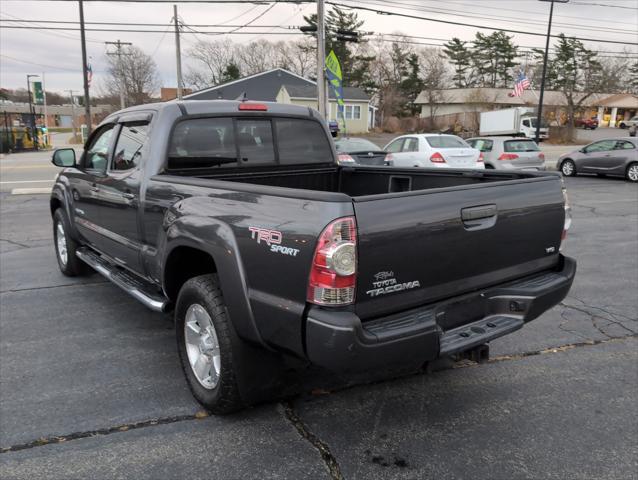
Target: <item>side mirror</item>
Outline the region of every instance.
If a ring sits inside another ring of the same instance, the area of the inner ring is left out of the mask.
[[[73,167],[76,163],[75,149],[69,148],[64,148],[55,150],[52,157],[52,162],[55,166],[62,167]]]

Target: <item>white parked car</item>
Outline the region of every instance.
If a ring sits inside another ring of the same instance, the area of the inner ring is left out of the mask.
[[[398,137],[383,148],[387,153],[386,160],[388,164],[398,167],[458,168],[473,169],[484,169],[483,157],[480,151],[472,147],[459,137],[454,135],[440,134],[413,134]]]

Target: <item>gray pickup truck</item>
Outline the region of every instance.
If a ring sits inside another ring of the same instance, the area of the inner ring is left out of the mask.
[[[484,352],[487,342],[518,329],[566,297],[575,275],[576,263],[559,252],[569,226],[569,206],[558,173],[409,169],[338,165],[329,130],[316,111],[308,108],[246,101],[186,101],[133,107],[110,115],[94,130],[78,160],[73,149],[56,150],[52,163],[64,168],[57,177],[50,202],[57,259],[62,273],[73,277],[93,268],[154,311],[174,313],[178,350],[186,379],[196,399],[214,413],[227,413],[270,397],[278,373],[293,365],[314,365],[341,372],[420,366],[439,357]]]

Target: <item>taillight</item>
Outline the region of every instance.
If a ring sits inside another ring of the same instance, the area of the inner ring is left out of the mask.
[[[509,153],[502,153],[498,158],[498,160],[514,160],[518,158],[519,158],[517,154]]]
[[[356,280],[356,223],[354,217],[344,217],[334,221],[325,228],[319,238],[313,259],[308,286],[307,301],[316,305],[334,306],[350,304],[354,301],[354,296]]]
[[[446,163],[445,159],[444,158],[439,152],[435,152],[435,153],[431,155],[430,160],[433,163]]]
[[[538,155],[540,160],[545,161],[545,157],[544,153],[539,153],[539,155]]]
[[[340,164],[344,164],[355,163],[355,161],[353,157],[347,154],[341,153],[342,154],[338,154],[338,163]]]
[[[484,156],[483,152],[480,152],[480,154],[477,161],[479,163],[484,162]]]
[[[392,154],[386,154],[384,161],[384,164],[387,166],[393,166],[394,162],[394,158]]]
[[[561,236],[561,244],[560,249],[562,249],[563,243],[567,236],[569,230],[571,226],[572,220],[571,209],[567,192],[563,179],[561,177],[561,185],[564,202],[564,208],[565,214],[563,230]]]

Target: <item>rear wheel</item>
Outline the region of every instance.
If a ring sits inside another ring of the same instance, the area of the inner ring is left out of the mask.
[[[627,168],[626,173],[626,179],[631,182],[635,182],[634,183],[638,182],[638,163],[635,162],[630,164]]]
[[[86,274],[90,270],[88,266],[77,257],[76,250],[80,246],[70,235],[70,229],[68,220],[63,209],[59,208],[54,212],[53,219],[53,235],[57,261],[61,272],[65,275],[71,277]]]
[[[576,170],[575,165],[573,161],[569,159],[565,159],[561,165],[561,173],[565,176],[575,176],[576,174]]]
[[[627,125],[623,122],[622,121],[619,125],[619,128],[623,129],[627,128]]]
[[[216,274],[210,274],[192,278],[183,285],[178,296],[175,312],[175,323],[179,354],[183,370],[188,384],[195,398],[206,408],[214,414],[226,414],[240,409],[244,406],[241,400],[236,379],[235,365],[237,352],[236,342],[241,341],[232,337],[232,328]]]
[[[485,164],[485,169],[495,169],[493,168],[495,167],[490,164]]]

